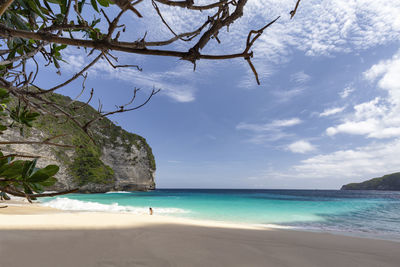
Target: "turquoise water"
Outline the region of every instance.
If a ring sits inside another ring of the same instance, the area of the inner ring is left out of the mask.
[[[258,224],[274,224],[288,226],[308,230],[348,233],[361,236],[372,236],[400,240],[400,192],[356,191],[321,190],[209,190],[187,189],[164,189],[148,192],[129,192],[98,194],[73,194],[66,196],[46,199],[44,205],[69,210],[148,213],[148,208],[152,207],[155,214],[201,219]]]

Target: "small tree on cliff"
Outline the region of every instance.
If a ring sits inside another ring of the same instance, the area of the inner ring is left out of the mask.
[[[101,118],[117,113],[135,110],[146,104],[159,90],[153,89],[144,102],[136,103],[135,99],[138,89],[134,90],[132,100],[112,111],[105,112],[100,109],[96,116],[85,122],[78,120],[79,110],[73,114],[68,111],[67,107],[54,102],[47,96],[77,79],[83,79],[83,85],[87,75],[87,71],[101,59],[105,59],[113,68],[135,68],[141,72],[140,65],[118,65],[117,58],[111,54],[116,51],[135,54],[172,57],[191,62],[195,68],[197,60],[223,60],[237,58],[244,58],[255,76],[255,81],[259,84],[258,74],[251,60],[253,56],[252,47],[263,31],[277,21],[279,17],[257,30],[251,30],[243,43],[243,49],[226,54],[203,54],[202,51],[213,38],[219,43],[218,33],[229,26],[242,16],[247,0],[217,0],[213,3],[201,5],[196,4],[194,0],[173,1],[169,0],[149,0],[164,25],[171,33],[172,37],[164,40],[147,40],[146,35],[128,39],[133,41],[120,41],[120,37],[124,34],[126,26],[119,22],[126,13],[131,12],[139,19],[145,16],[140,9],[143,0],[8,0],[0,0],[0,58],[0,134],[10,127],[32,127],[36,118],[42,114],[50,114],[57,117],[62,117],[75,123],[90,137],[90,125]],[[37,155],[30,155],[19,153],[3,155],[1,145],[17,144],[40,144],[54,146],[72,147],[55,141],[61,136],[53,136],[41,141],[28,140],[0,142],[0,198],[8,199],[7,194],[26,197],[30,200],[38,197],[73,192],[73,190],[51,194],[42,194],[44,188],[55,183],[54,175],[58,172],[58,167],[53,164],[41,169],[36,168]],[[56,69],[60,69],[59,62],[63,60],[63,51],[68,46],[83,47],[88,55],[94,55],[93,59],[77,73],[60,84],[54,84],[48,88],[40,88],[34,82],[41,67],[36,60],[40,55],[45,65],[54,65]],[[167,6],[178,9],[183,9],[204,14],[204,20],[190,32],[176,33],[164,18],[159,6]],[[170,49],[176,41],[189,43],[191,48],[187,50]],[[292,18],[297,10],[300,0],[293,0],[294,9],[290,13]],[[108,8],[114,4],[119,7],[118,13]],[[36,67],[30,71],[29,62]],[[11,98],[13,105],[9,104]],[[86,88],[82,85],[82,91]],[[107,25],[102,27],[97,25]]]

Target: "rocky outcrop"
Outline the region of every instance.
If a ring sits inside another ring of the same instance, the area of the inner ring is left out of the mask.
[[[342,186],[341,190],[381,190],[396,191],[400,191],[400,172],[396,173],[385,175],[381,177],[375,178],[359,183],[352,183],[345,185]]]
[[[26,144],[8,145],[2,149],[3,153],[22,152],[29,155],[39,155],[38,166],[43,167],[49,164],[56,164],[60,166],[60,170],[56,177],[58,181],[55,186],[46,190],[65,190],[80,187],[80,192],[91,193],[113,191],[151,190],[155,188],[154,176],[156,167],[154,157],[151,149],[144,138],[138,135],[129,133],[105,118],[94,123],[91,129],[94,142],[93,143],[82,130],[70,121],[61,121],[51,116],[47,115],[40,117],[33,127],[23,129],[24,136],[21,136],[19,128],[11,128],[0,136],[1,141],[11,140],[16,141],[20,140],[41,141],[52,136],[63,135],[62,137],[54,140],[56,142],[75,145],[75,148],[64,148],[46,145],[30,145]],[[78,111],[84,115],[79,119],[86,121],[96,115],[96,111],[88,105]],[[51,100],[62,104],[70,103],[72,99],[54,93]],[[72,113],[74,106],[81,106],[83,103],[77,101],[70,105]]]
[[[109,166],[113,166],[115,182],[113,186],[113,190],[131,191],[138,190],[142,191],[155,189],[154,174],[155,170],[152,169],[152,166],[149,166],[148,152],[142,148],[138,149],[134,144],[131,148],[131,153],[127,153],[122,146],[116,147],[105,145],[102,150],[102,155],[101,160]]]

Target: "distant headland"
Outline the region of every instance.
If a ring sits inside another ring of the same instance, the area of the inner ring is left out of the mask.
[[[352,183],[341,186],[341,190],[379,190],[396,191],[400,191],[400,172],[389,174],[381,177],[375,178],[359,183]]]

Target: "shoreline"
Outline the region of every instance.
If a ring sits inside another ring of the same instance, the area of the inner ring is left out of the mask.
[[[29,203],[18,200],[12,200],[2,204],[9,207],[0,210],[0,230],[14,230],[18,229],[33,230],[37,230],[48,229],[53,230],[90,229],[121,229],[146,225],[174,224],[181,225],[187,225],[203,227],[210,227],[234,229],[264,230],[281,229],[289,229],[290,227],[268,224],[270,225],[241,223],[218,221],[195,219],[163,215],[135,214],[127,212],[70,211],[43,206],[39,203]]]
[[[146,225],[157,225],[168,224],[234,229],[261,230],[278,230],[291,231],[303,233],[310,233],[323,234],[353,238],[387,241],[400,243],[400,239],[386,237],[381,235],[373,235],[369,233],[362,235],[358,232],[334,231],[325,231],[318,229],[311,229],[273,224],[262,224],[212,220],[178,217],[180,216],[139,214],[127,212],[95,211],[82,211],[66,210],[45,206],[40,202],[29,203],[25,198],[14,197],[12,200],[0,203],[0,205],[7,205],[8,207],[0,210],[0,230],[67,230],[92,229],[96,230],[107,229],[124,229]],[[2,216],[13,215],[7,218]],[[45,219],[45,224],[42,220]]]
[[[346,236],[327,233],[312,232],[255,226],[189,219],[159,215],[143,215],[123,213],[89,212],[70,212],[28,203],[7,202],[8,208],[0,209],[0,255],[3,266],[16,267],[28,265],[32,267],[68,267],[75,266],[98,267],[159,266],[268,266],[275,267],[294,266],[298,267],[327,266],[397,267],[400,261],[400,242]]]

